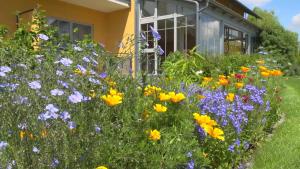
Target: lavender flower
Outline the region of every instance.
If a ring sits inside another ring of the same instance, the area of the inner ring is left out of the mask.
[[[9,144],[8,143],[4,141],[0,141],[0,150],[4,150]]]
[[[2,72],[0,72],[0,77],[5,77],[6,75],[6,73]]]
[[[266,107],[265,111],[268,112],[271,110],[270,103],[270,101],[267,101],[266,103]]]
[[[104,72],[102,73],[98,76],[102,79],[104,79],[108,76],[107,73]]]
[[[89,82],[99,85],[100,85],[100,81],[96,79],[90,77],[88,80],[89,80]]]
[[[71,129],[71,130],[76,128],[76,123],[72,121],[71,121],[67,123],[69,124],[68,125],[69,129]]]
[[[157,49],[159,55],[163,55],[165,53],[163,49],[162,50],[161,45],[160,47],[158,44]]]
[[[86,57],[81,58],[84,59],[82,60],[88,63],[90,63],[91,62],[89,58],[85,56]]]
[[[64,94],[64,91],[59,89],[54,89],[50,91],[51,95],[56,96],[60,96]]]
[[[56,158],[55,157],[52,161],[51,166],[52,168],[56,168],[59,164],[59,160]]]
[[[66,82],[59,80],[56,82],[61,85],[65,88],[69,88],[69,84]]]
[[[96,133],[100,133],[101,132],[101,128],[97,125],[95,125],[95,131]]]
[[[195,166],[194,161],[195,160],[190,160],[187,165],[187,169],[194,169]]]
[[[0,66],[0,72],[6,73],[11,72],[11,68],[7,66]]]
[[[39,81],[33,81],[29,83],[28,84],[30,88],[35,90],[40,89],[41,89],[41,85]]]
[[[160,34],[151,26],[150,27],[152,35],[156,40],[160,40],[161,38]]]
[[[70,116],[69,112],[65,111],[61,113],[60,116],[61,119],[66,122],[67,121],[72,117]]]
[[[78,103],[82,102],[84,98],[83,99],[83,95],[79,92],[77,91],[76,90],[73,94],[68,97],[68,100],[72,103]]]
[[[45,110],[50,112],[55,113],[59,111],[59,109],[52,104],[48,104],[45,109]]]
[[[67,67],[72,66],[70,65],[74,62],[70,59],[68,58],[61,58],[63,59],[59,59],[61,60],[55,63],[60,63]]]
[[[48,41],[49,39],[49,37],[47,35],[43,34],[38,34],[38,37],[43,40]]]
[[[141,39],[144,41],[146,41],[146,37],[144,32],[141,32]]]
[[[235,144],[233,144],[229,146],[228,149],[230,152],[234,152],[235,148]]]
[[[87,71],[87,69],[82,66],[78,64],[77,67],[84,75]]]
[[[189,158],[193,157],[192,156],[192,152],[189,152],[185,155]]]

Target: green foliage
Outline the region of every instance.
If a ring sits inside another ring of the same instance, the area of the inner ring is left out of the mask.
[[[165,61],[162,66],[164,74],[168,77],[190,84],[190,83],[202,81],[201,80],[203,76],[211,76],[217,74],[229,75],[235,73],[239,71],[241,66],[245,66],[254,65],[256,60],[261,57],[258,55],[238,55],[240,54],[233,55],[229,55],[216,57],[206,56],[204,57],[197,53],[192,50],[189,53],[177,52],[170,54]]]
[[[249,20],[260,28],[261,28],[260,38],[260,42],[262,49],[267,51],[272,56],[282,65],[287,74],[299,74],[299,61],[298,63],[299,58],[298,51],[298,34],[290,31],[284,28],[280,23],[274,11],[267,11],[257,7],[253,9],[255,13],[262,17],[262,19],[257,19],[249,15]]]

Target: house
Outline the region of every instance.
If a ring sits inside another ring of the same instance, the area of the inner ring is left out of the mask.
[[[6,4],[0,6],[0,24],[4,24],[8,26],[11,31],[15,30],[19,22],[30,18],[32,10],[38,3],[45,10],[50,25],[57,26],[60,34],[68,34],[72,40],[80,40],[86,35],[90,35],[95,41],[103,44],[107,50],[117,53],[121,53],[126,52],[120,44],[124,44],[131,37],[135,39],[133,46],[130,50],[135,56],[132,61],[132,66],[134,70],[143,69],[152,74],[157,74],[160,66],[170,52],[179,50],[186,51],[198,45],[198,51],[212,55],[217,55],[231,53],[237,53],[250,54],[253,50],[255,38],[260,29],[246,20],[249,15],[259,18],[255,13],[237,0],[10,0],[5,2]],[[139,39],[141,34],[145,35],[145,39],[148,45],[143,51],[143,57],[146,58],[144,63],[140,63],[138,57],[140,46]],[[158,41],[154,40],[151,34],[150,26],[159,32],[162,38]],[[160,57],[156,51],[158,45],[165,51]],[[20,14],[16,18],[16,10]],[[71,31],[76,28],[77,32]]]

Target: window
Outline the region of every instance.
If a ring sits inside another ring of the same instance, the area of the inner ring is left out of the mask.
[[[70,40],[74,41],[77,40],[83,40],[85,36],[92,36],[92,26],[88,25],[81,24],[67,21],[61,20],[54,18],[48,18],[48,24],[51,26],[57,27],[59,36],[60,35],[64,35],[70,38]]]
[[[156,5],[157,1],[156,3],[156,0],[142,0],[141,7],[141,17],[147,17],[154,16]]]
[[[194,3],[185,2],[181,0],[141,0],[140,9],[140,31],[146,40],[148,46],[143,48],[143,53],[141,61],[141,69],[151,74],[157,74],[161,73],[161,65],[166,59],[168,55],[176,50],[187,51],[195,47],[196,43],[196,9]],[[161,37],[159,41],[154,40],[150,31],[150,26],[157,30]],[[160,57],[157,53],[158,44],[164,52]]]
[[[224,53],[227,54],[244,54],[247,52],[248,46],[248,34],[244,33],[243,32],[227,26],[225,26],[224,31]]]
[[[178,17],[177,20],[177,50],[182,51],[187,51],[191,49],[196,46],[196,16],[194,15],[190,15],[188,16]]]

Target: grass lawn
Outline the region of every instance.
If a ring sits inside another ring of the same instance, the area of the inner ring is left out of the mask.
[[[276,130],[271,140],[266,141],[260,148],[258,148],[257,152],[254,156],[254,160],[253,169],[300,169],[300,78],[291,78],[285,82],[285,88],[283,94],[283,104],[281,110],[286,115],[284,123],[279,126]]]

